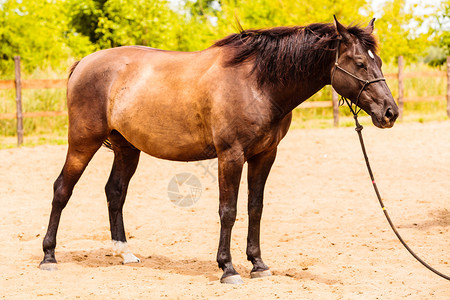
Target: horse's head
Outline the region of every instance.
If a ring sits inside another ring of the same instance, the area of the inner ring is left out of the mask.
[[[340,24],[335,17],[335,25],[339,40],[335,64],[332,68],[331,73],[331,82],[334,89],[343,96],[349,99],[371,116],[373,124],[380,128],[389,128],[393,126],[398,116],[398,108],[384,79],[381,69],[382,62],[380,58],[376,53],[376,43],[372,34],[374,26],[374,19],[372,19],[366,28],[352,27],[347,28]]]

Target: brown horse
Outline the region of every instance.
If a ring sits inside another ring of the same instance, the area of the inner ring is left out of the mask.
[[[54,269],[56,236],[62,210],[67,204],[73,189],[92,157],[105,141],[114,152],[114,162],[106,188],[111,234],[114,245],[126,263],[140,261],[127,248],[122,212],[129,182],[136,169],[141,151],[159,158],[178,161],[194,161],[218,157],[219,209],[221,227],[217,261],[223,272],[221,283],[242,283],[241,278],[232,265],[230,250],[231,231],[236,217],[236,206],[243,163],[248,162],[248,209],[249,219],[246,257],[253,263],[251,277],[263,277],[271,274],[261,257],[260,242],[260,222],[263,206],[264,186],[277,152],[277,146],[289,129],[292,110],[326,85],[331,84],[337,92],[348,98],[369,114],[377,127],[383,128],[392,127],[398,115],[398,109],[388,87],[382,77],[381,60],[376,54],[376,42],[372,34],[374,18],[365,29],[357,26],[344,27],[335,19],[334,24],[313,24],[303,27],[283,27],[261,30],[244,30],[220,40],[206,50],[188,53],[166,51],[138,46],[123,47],[99,51],[84,58],[73,66],[68,80],[67,96],[69,120],[68,151],[64,166],[54,185],[54,195],[48,230],[43,242],[44,258],[41,264],[41,269]]]

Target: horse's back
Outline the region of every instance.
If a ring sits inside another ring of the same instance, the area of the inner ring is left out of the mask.
[[[96,120],[95,130],[104,131],[117,130],[136,147],[154,156],[179,160],[196,160],[215,156],[215,152],[210,150],[212,142],[209,114],[211,107],[210,86],[204,82],[205,75],[210,71],[218,57],[202,52],[183,52],[165,51],[151,48],[134,46],[116,48],[99,51],[82,59],[71,76],[68,85],[68,101],[70,124],[76,127],[87,125],[85,120]],[[88,127],[94,127],[91,123]]]

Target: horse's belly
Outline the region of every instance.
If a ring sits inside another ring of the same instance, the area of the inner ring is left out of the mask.
[[[139,133],[134,132],[130,134],[127,133],[123,134],[127,140],[131,143],[138,149],[152,156],[164,159],[178,161],[194,161],[213,158],[217,156],[214,146],[212,142],[209,143],[204,140],[185,133],[166,132],[166,133],[151,131],[153,132]]]
[[[136,148],[152,156],[164,159],[180,161],[193,161],[214,158],[217,156],[209,131],[199,115],[195,115],[178,114],[175,109],[172,113],[155,112],[148,109],[120,114],[124,117],[114,119],[112,128],[118,131]]]

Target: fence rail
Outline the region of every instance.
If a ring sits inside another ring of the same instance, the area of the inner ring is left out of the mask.
[[[433,77],[445,77],[447,76],[445,71],[425,71],[421,72],[411,72],[405,73],[403,74],[403,78],[414,78]],[[385,78],[392,79],[398,79],[398,73],[392,73],[388,74],[385,74]]]
[[[29,80],[21,80],[21,85],[22,89],[38,89],[59,88],[66,88],[67,80],[63,79],[31,79]],[[14,89],[15,87],[15,80],[0,80],[0,89]]]
[[[404,73],[404,67],[403,56],[398,57],[398,64],[399,68],[398,73],[385,74],[385,78],[390,79],[397,79],[398,83],[399,95],[397,100],[400,108],[400,118],[402,118],[404,102],[416,102],[443,101],[447,100],[447,114],[450,118],[450,55],[447,59],[447,71],[436,71],[414,72]],[[0,80],[0,89],[16,89],[16,113],[4,113],[0,114],[0,120],[9,119],[17,119],[17,134],[19,147],[23,142],[23,118],[63,116],[67,115],[67,111],[54,111],[22,112],[22,100],[21,89],[47,89],[54,88],[61,89],[66,88],[67,83],[67,79],[37,79],[21,80],[20,67],[20,56],[15,56],[15,80]],[[425,77],[447,77],[447,94],[438,96],[404,97],[403,93],[404,87],[404,79],[417,78],[422,78]],[[338,96],[332,88],[332,101],[312,101],[303,103],[300,108],[324,108],[333,107],[334,127],[339,125]]]
[[[62,116],[67,115],[67,111],[41,111],[39,112],[23,112],[23,117],[27,118],[38,117],[47,117]],[[0,116],[0,120],[9,119],[15,119],[17,114],[15,113],[1,113]]]

